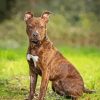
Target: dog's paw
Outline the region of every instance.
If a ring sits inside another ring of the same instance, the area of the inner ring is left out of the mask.
[[[29,96],[25,98],[23,99],[25,100],[33,100],[33,98]]]
[[[24,100],[30,100],[28,98],[24,98]]]

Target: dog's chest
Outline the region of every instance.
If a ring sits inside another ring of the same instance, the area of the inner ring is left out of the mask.
[[[33,50],[33,48],[31,51],[27,51],[29,52],[27,55],[27,59],[28,61],[32,60],[32,62],[33,62],[35,67],[38,67],[42,70],[46,68],[43,67],[47,67],[48,63],[51,61],[52,57],[53,56],[55,51],[53,49],[51,46],[48,46],[50,43],[47,45],[46,46],[47,42],[46,44],[38,48]],[[39,66],[37,66],[37,65],[38,65]]]
[[[31,54],[27,54],[27,60],[30,61],[32,59],[33,62],[35,67],[37,67],[37,63],[39,58],[38,56],[35,56]]]

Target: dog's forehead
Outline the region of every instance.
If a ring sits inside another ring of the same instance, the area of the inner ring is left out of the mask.
[[[36,26],[40,26],[45,24],[44,23],[43,20],[39,17],[35,17],[31,19],[28,23],[28,25]]]

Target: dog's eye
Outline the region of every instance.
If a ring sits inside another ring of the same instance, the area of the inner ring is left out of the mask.
[[[31,26],[29,26],[29,28],[34,28]]]
[[[34,27],[31,25],[29,25],[29,30],[33,30]]]
[[[32,30],[32,27],[29,27],[30,30]]]
[[[29,24],[29,28],[33,28],[33,25]]]

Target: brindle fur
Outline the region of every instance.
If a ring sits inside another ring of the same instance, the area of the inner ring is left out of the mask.
[[[44,99],[46,92],[49,80],[52,81],[52,87],[53,91],[54,91],[58,94],[62,96],[69,97],[73,99],[71,100],[77,100],[79,96],[82,96],[83,92],[86,92],[84,87],[84,83],[82,78],[78,71],[76,69],[61,53],[55,48],[53,44],[46,36],[47,36],[46,27],[47,24],[49,19],[49,15],[52,14],[48,11],[46,11],[40,16],[42,17],[33,17],[32,13],[30,12],[25,13],[26,29],[29,39],[29,45],[27,53],[28,54],[34,55],[39,57],[39,59],[37,63],[37,67],[34,67],[34,64],[32,59],[29,61],[28,61],[30,72],[30,93],[28,99],[28,100],[32,100],[34,97],[37,80],[38,75],[40,75],[42,78],[41,83],[39,96],[38,100],[44,100]],[[92,91],[88,90],[87,93],[92,93]],[[36,33],[34,36],[34,32],[37,32],[37,36]]]

